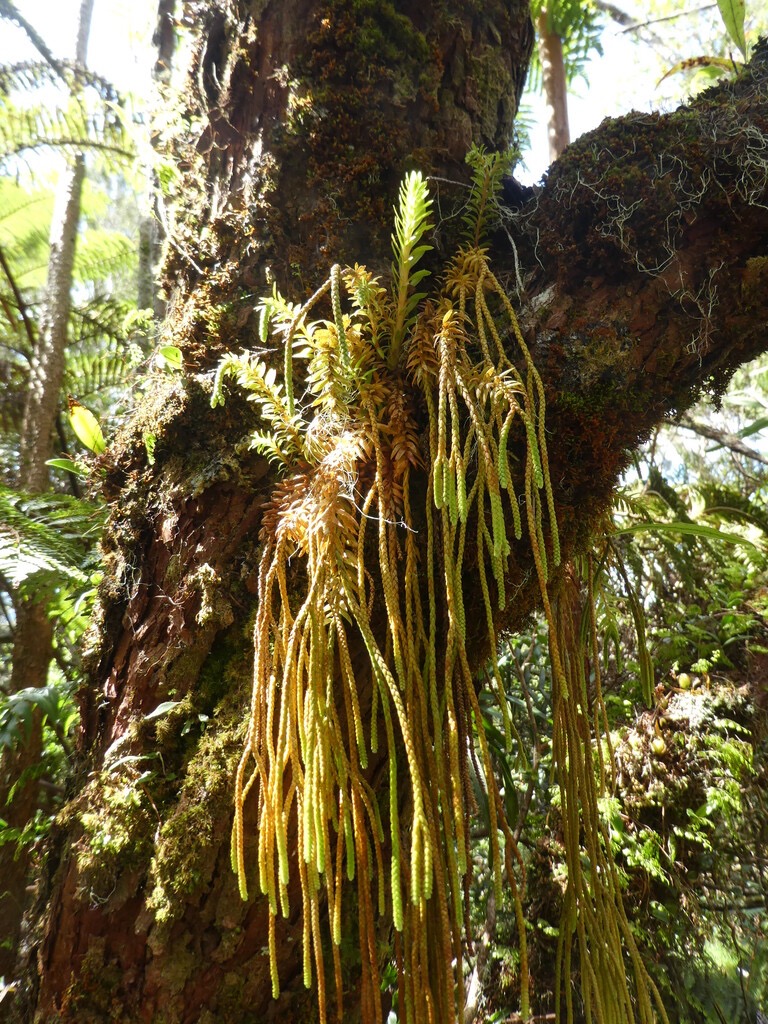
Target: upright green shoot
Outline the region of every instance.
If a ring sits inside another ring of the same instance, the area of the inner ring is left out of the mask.
[[[407,174],[400,188],[398,206],[395,210],[395,229],[392,239],[394,258],[392,266],[393,288],[395,303],[393,314],[391,343],[388,362],[390,369],[394,369],[399,363],[407,327],[414,311],[426,294],[413,291],[416,287],[429,273],[428,269],[415,270],[416,265],[424,254],[431,250],[433,246],[418,243],[431,226],[428,220],[432,203],[426,181],[418,171]]]

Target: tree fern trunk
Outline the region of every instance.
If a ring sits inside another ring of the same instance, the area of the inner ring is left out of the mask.
[[[28,394],[26,398],[20,450],[20,488],[33,492],[40,492],[48,488],[48,470],[45,464],[50,457],[55,420],[60,406],[66,347],[72,282],[82,188],[85,175],[85,159],[78,154],[62,173],[57,187],[55,208],[51,229],[47,288],[36,349],[33,353]],[[85,68],[89,32],[94,0],[81,0],[77,34],[76,61]]]
[[[33,356],[21,438],[21,460],[19,480],[23,489],[32,492],[42,492],[49,486],[49,476],[46,461],[51,457],[53,432],[60,405],[67,343],[70,300],[82,187],[85,176],[85,161],[83,155],[77,155],[69,166],[63,171],[57,187],[55,207],[51,233],[46,299],[36,348]]]
[[[19,489],[34,493],[49,489],[47,460],[52,457],[52,440],[60,404],[68,331],[70,300],[82,187],[85,175],[85,158],[78,154],[62,173],[58,184],[50,240],[48,278],[44,306],[33,355],[25,404],[20,447]],[[46,686],[52,653],[52,630],[46,602],[30,597],[16,600],[11,686],[14,693],[23,688]],[[9,827],[22,829],[33,817],[38,803],[38,782],[34,775],[18,789],[13,787],[36,766],[42,746],[41,716],[35,714],[30,735],[15,750],[4,752],[0,766],[0,806]],[[28,845],[20,855],[12,844],[0,849],[0,933],[5,938],[0,953],[0,974],[10,978],[17,951],[20,925],[26,901],[25,883],[29,870]],[[81,0],[75,59],[84,67],[94,0]]]
[[[550,29],[547,8],[542,8],[537,20],[538,44],[547,114],[548,128],[549,156],[550,162],[554,162],[560,155],[565,147],[570,141],[567,98],[567,86],[562,41],[559,35]]]
[[[162,242],[158,204],[164,200],[159,194],[159,183],[152,167],[144,167],[146,195],[139,226],[139,260],[137,290],[137,304],[139,309],[152,309],[157,323],[165,316],[165,302],[158,288],[157,277],[161,255]],[[176,0],[159,0],[153,43],[156,49],[156,58],[152,73],[154,103],[159,107],[168,102],[174,53],[176,46],[176,31],[174,23]]]

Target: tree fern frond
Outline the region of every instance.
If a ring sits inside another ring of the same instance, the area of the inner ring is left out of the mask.
[[[136,263],[136,249],[134,243],[125,235],[120,232],[90,229],[82,234],[77,246],[74,269],[75,280],[94,282],[102,281],[113,275],[125,272],[134,268]]]
[[[24,398],[28,384],[29,362],[25,355],[16,348],[4,343],[2,321],[0,321],[0,433],[18,435],[23,418]],[[13,448],[17,450],[18,440],[14,437]],[[0,309],[5,307],[0,294]],[[20,331],[22,343],[25,338],[24,333]],[[6,462],[6,467],[11,464]]]
[[[127,380],[132,367],[128,357],[124,340],[119,336],[111,336],[100,334],[101,343],[96,349],[86,349],[70,346],[67,353],[67,361],[63,386],[65,391],[79,395],[85,402],[108,389],[127,386]]]
[[[53,206],[53,194],[47,190],[28,191],[8,178],[0,177],[0,249],[2,249],[7,270],[0,274],[0,291],[5,290],[9,272],[15,286],[23,292],[30,288],[42,286],[45,281],[45,272],[49,251],[49,232]]]
[[[63,494],[49,493],[43,496],[31,496],[0,485],[0,572],[14,589],[23,586],[30,578],[43,576],[64,582],[83,584],[88,578],[84,564],[100,533],[104,518],[103,509],[87,501]]]
[[[41,226],[49,224],[53,203],[53,194],[48,190],[30,191],[24,189],[8,178],[2,178],[0,182],[0,227],[4,238],[13,238],[27,234],[30,227],[34,227],[39,231]],[[45,214],[40,213],[40,204],[44,204]]]
[[[19,155],[29,150],[38,152],[50,148],[67,150],[77,154],[87,150],[95,150],[123,159],[131,159],[133,155],[131,148],[121,126],[111,111],[96,113],[85,112],[81,107],[74,106],[67,110],[55,109],[51,110],[43,107],[21,108],[6,99],[0,119],[0,160]]]
[[[8,65],[0,65],[0,93],[7,96],[17,92],[32,92],[42,87],[49,86],[64,87],[68,95],[90,89],[105,102],[112,104],[121,103],[121,98],[117,90],[107,79],[75,62],[64,60],[59,60],[55,69],[47,61],[26,61]]]
[[[73,321],[71,332],[74,343],[79,345],[97,343],[106,337],[122,344],[134,333],[136,320],[135,309],[131,303],[108,296],[98,295],[90,300],[74,305],[72,313]]]
[[[567,84],[571,85],[576,77],[583,74],[586,65],[593,51],[601,55],[603,51],[601,38],[604,22],[604,16],[597,3],[592,0],[548,0],[532,0],[531,13],[535,24],[542,8],[546,7],[548,30],[561,37]],[[528,88],[539,91],[542,81],[542,70],[537,47],[534,47],[529,74]]]

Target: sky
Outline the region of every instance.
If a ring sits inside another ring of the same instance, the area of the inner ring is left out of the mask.
[[[634,108],[646,109],[650,101],[648,95],[648,82],[638,65],[637,50],[629,36],[621,34],[614,25],[608,25],[603,35],[603,56],[595,54],[587,69],[588,81],[580,77],[574,82],[568,98],[569,121],[572,140],[598,126],[605,117],[614,116]],[[514,173],[527,184],[538,181],[547,168],[549,160],[545,106],[543,95],[527,93],[524,101],[531,105],[535,120],[530,134],[531,148],[524,155],[525,166]]]
[[[594,53],[587,66],[585,76],[577,78],[569,90],[568,107],[572,140],[597,127],[605,117],[615,117],[634,109],[643,111],[672,109],[685,99],[692,83],[691,75],[673,75],[661,82],[661,78],[681,59],[711,53],[725,35],[714,3],[678,0],[616,0],[616,5],[641,24],[650,21],[639,43],[637,33],[608,18],[601,38],[603,54]],[[526,168],[515,173],[528,184],[537,181],[546,169],[548,161],[547,135],[543,96],[527,94],[526,99],[533,107],[536,119],[531,136],[531,151],[525,155]]]
[[[149,81],[148,46],[151,39],[156,8],[156,0],[95,0],[88,53],[88,66],[94,71],[104,76],[121,91],[144,92]],[[77,21],[81,0],[15,0],[18,10],[40,34],[57,58],[70,58],[74,56]],[[14,62],[38,56],[22,30],[6,21],[0,21],[0,61]]]

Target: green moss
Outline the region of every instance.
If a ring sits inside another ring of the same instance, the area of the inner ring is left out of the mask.
[[[201,598],[201,605],[196,617],[197,624],[203,627],[214,624],[217,628],[227,628],[234,620],[234,614],[231,604],[224,593],[221,578],[215,570],[207,563],[203,563],[192,576],[190,582],[192,586],[200,592]]]
[[[77,976],[70,984],[63,997],[60,1012],[49,1024],[129,1024],[130,1019],[124,1012],[121,994],[123,979],[122,972],[117,962],[105,960],[105,939],[92,938],[89,949],[79,966]]]
[[[115,762],[114,769],[102,772],[86,791],[88,810],[76,812],[83,834],[77,845],[77,859],[81,888],[85,897],[99,902],[110,898],[112,905],[118,905],[131,894],[135,884],[134,873],[145,871],[152,848],[152,835],[157,823],[150,788],[156,776],[157,761],[152,757],[134,758],[127,756]]]
[[[357,51],[378,62],[394,65],[407,61],[422,62],[429,58],[429,49],[425,36],[415,28],[411,19],[397,11],[393,3],[376,0],[352,0],[351,6],[358,22]]]
[[[762,306],[766,292],[768,292],[768,256],[752,257],[747,261],[742,281],[742,295],[744,303],[747,308],[755,306]]]
[[[184,772],[184,783],[176,805],[164,821],[157,834],[150,872],[151,892],[147,903],[159,923],[168,923],[183,913],[184,899],[206,887],[212,878],[221,841],[228,833],[231,821],[232,779],[241,753],[245,724],[242,712],[242,693],[228,695],[214,711],[215,726],[205,730]]]
[[[171,955],[161,957],[159,972],[171,996],[181,994],[195,971],[199,969],[199,960],[194,950],[189,948],[192,942],[192,936],[175,938]]]
[[[241,973],[231,971],[225,975],[217,995],[215,1015],[207,1011],[201,1016],[199,1024],[262,1024],[263,1018],[243,1010],[248,1001],[248,990],[246,982]]]
[[[347,39],[353,43],[352,53],[365,59],[365,69],[373,63],[374,67],[388,66],[394,71],[398,66],[422,64],[429,59],[430,52],[426,37],[414,25],[412,19],[397,11],[394,4],[386,0],[332,0],[328,5],[328,15],[337,18],[351,16],[351,22],[347,28]]]
[[[488,45],[472,61],[472,72],[471,79],[478,91],[478,106],[482,116],[480,127],[485,138],[495,138],[499,119],[498,114],[500,106],[506,106],[510,108],[505,116],[504,120],[511,120],[514,115],[515,89],[509,71],[496,46]]]

